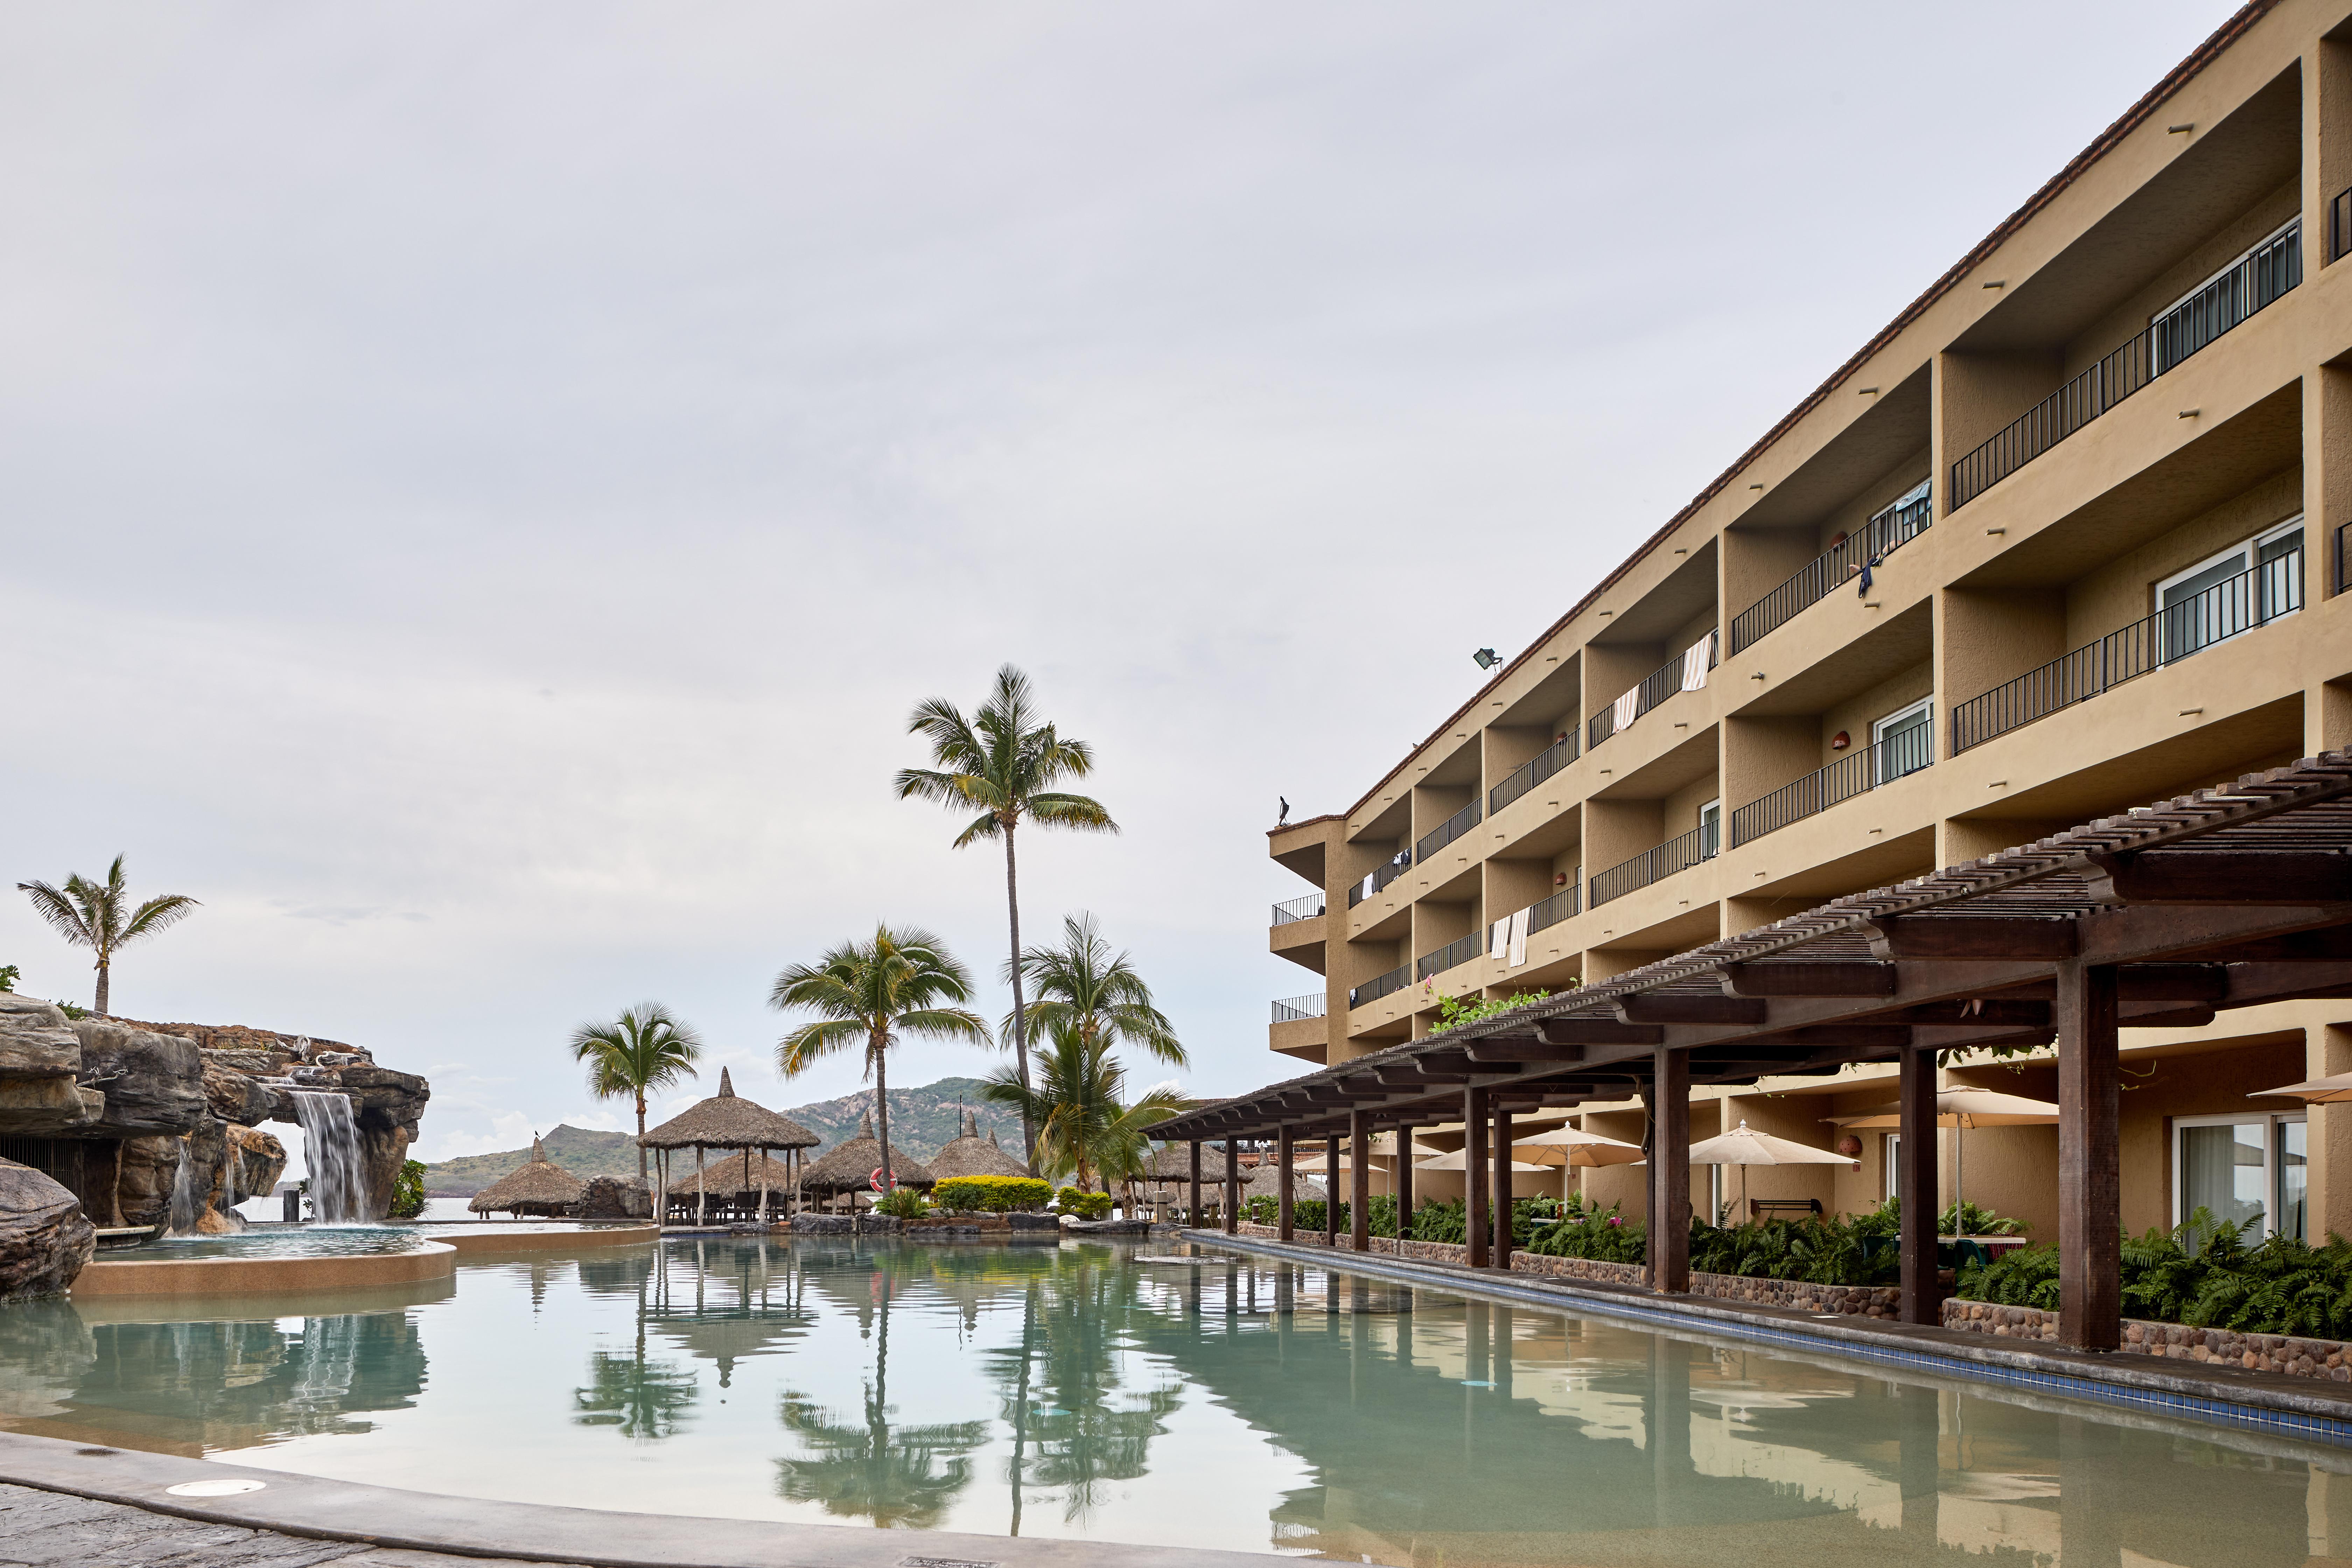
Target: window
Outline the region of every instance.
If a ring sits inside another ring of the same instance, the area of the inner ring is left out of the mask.
[[[1931,509],[1925,505],[1932,495],[1932,479],[1924,479],[1868,520],[1867,535],[1873,553],[1883,554],[1925,531],[1931,521]]]
[[[1720,852],[1722,837],[1722,804],[1719,798],[1701,805],[1698,814],[1699,856],[1702,859],[1714,858]]]
[[[1898,1131],[1883,1134],[1883,1147],[1884,1198],[1892,1199],[1898,1197],[1900,1191],[1900,1157],[1901,1135]]]
[[[2183,1224],[2200,1206],[2229,1223],[2257,1222],[2252,1239],[2279,1234],[2307,1240],[2307,1126],[2303,1113],[2280,1115],[2247,1114],[2175,1118],[2173,1224]]]
[[[2303,521],[2299,515],[2155,585],[2160,659],[2168,662],[2300,608]]]
[[[1874,785],[1881,784],[1928,766],[1933,760],[1932,699],[1927,699],[1874,721],[1871,730],[1874,747]]]

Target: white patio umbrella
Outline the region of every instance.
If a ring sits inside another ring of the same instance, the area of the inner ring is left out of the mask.
[[[1690,1164],[1738,1165],[1743,1168],[1740,1196],[1742,1206],[1746,1204],[1745,1167],[1750,1165],[1783,1165],[1811,1163],[1849,1163],[1846,1156],[1752,1130],[1743,1119],[1733,1131],[1692,1145],[1687,1154]]]
[[[1936,1097],[1936,1125],[1962,1134],[1955,1139],[1955,1211],[1959,1214],[1963,1192],[1965,1131],[1983,1127],[2056,1124],[2060,1108],[2054,1103],[1979,1089],[1964,1087],[1939,1090]],[[1852,1116],[1825,1119],[1843,1128],[1900,1128],[1900,1102],[1874,1108]]]
[[[1643,1159],[1641,1146],[1565,1126],[1514,1141],[1514,1147],[1529,1150],[1528,1158],[1580,1168],[1634,1163]]]
[[[1466,1151],[1457,1151],[1430,1159],[1417,1161],[1414,1168],[1437,1171],[1461,1172],[1465,1170],[1465,1154]],[[1554,1167],[1515,1161],[1509,1165],[1512,1172],[1520,1173],[1542,1172]]]
[[[2294,1097],[2313,1103],[2329,1103],[2352,1100],[2352,1073],[2343,1073],[2251,1094],[2247,1098]]]

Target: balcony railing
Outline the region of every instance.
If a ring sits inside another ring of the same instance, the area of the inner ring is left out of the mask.
[[[1960,705],[1953,710],[1950,753],[1955,754],[2192,654],[2211,644],[2229,639],[2303,607],[2303,550],[2294,548]]]
[[[2352,591],[2352,522],[2338,527],[2333,533],[2334,551],[2335,589],[2338,594]]]
[[[2340,258],[2352,249],[2352,188],[2347,188],[2330,200],[2326,212],[2326,240],[2324,265]]]
[[[2302,280],[2299,220],[2258,246],[2210,283],[1954,464],[1949,505],[1955,510],[2063,440],[2294,289]]]
[[[1594,908],[1716,857],[1720,848],[1720,824],[1707,824],[1599,874],[1590,879],[1591,902]]]
[[[1927,529],[1932,521],[1932,495],[1921,495],[1916,500],[1889,508],[1871,518],[1862,530],[1829,550],[1731,621],[1730,647],[1736,655]]]
[[[1410,853],[1401,852],[1369,876],[1350,885],[1348,897],[1349,905],[1351,909],[1367,898],[1376,895],[1411,868],[1413,862]]]
[[[1897,731],[1884,741],[1843,758],[1731,813],[1731,845],[1743,845],[1894,780],[1930,766],[1933,761],[1933,725],[1924,724]]]
[[[1276,926],[1305,921],[1321,916],[1326,912],[1325,896],[1319,892],[1291,900],[1274,904],[1271,924]]]
[[[1415,980],[1425,980],[1480,955],[1486,951],[1485,933],[1474,932],[1447,944],[1444,947],[1417,960],[1415,966]]]
[[[1324,994],[1318,993],[1276,1000],[1272,1002],[1272,1022],[1277,1024],[1304,1019],[1320,1018],[1326,1016],[1327,999]]]
[[[1551,746],[1515,771],[1489,792],[1489,811],[1498,812],[1575,761],[1580,753],[1579,731],[1573,728]]]
[[[1430,857],[1465,834],[1482,820],[1481,802],[1474,796],[1469,804],[1417,841],[1413,858],[1416,863],[1425,862]]]
[[[1363,1005],[1407,987],[1412,983],[1412,966],[1408,965],[1391,971],[1352,988],[1349,994],[1349,1006],[1352,1008]]]
[[[1686,653],[1679,656],[1643,679],[1635,689],[1637,696],[1633,716],[1637,719],[1684,688]],[[1599,745],[1616,731],[1614,702],[1591,716],[1587,724],[1587,750]],[[1710,670],[1719,663],[1720,633],[1710,633],[1707,644],[1706,666]]]
[[[1575,916],[1580,910],[1580,889],[1572,883],[1562,890],[1532,905],[1525,911],[1528,918],[1528,931],[1529,935]],[[1488,929],[1489,951],[1506,939],[1508,923],[1507,920],[1491,922]]]

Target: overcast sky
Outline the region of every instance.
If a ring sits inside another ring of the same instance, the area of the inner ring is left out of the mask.
[[[619,1127],[624,1107],[588,1101],[562,1043],[575,1023],[658,998],[702,1030],[739,1088],[778,1106],[848,1091],[854,1062],[776,1081],[773,973],[883,919],[938,929],[1004,1008],[1003,858],[887,784],[921,754],[904,717],[925,696],[975,703],[1000,661],[1025,666],[1063,731],[1093,742],[1119,838],[1029,837],[1024,919],[1038,937],[1083,907],[1134,953],[1194,1055],[1188,1088],[1231,1094],[1295,1068],[1265,1051],[1267,1001],[1320,983],[1265,951],[1268,903],[1307,889],[1264,857],[1279,793],[1300,816],[1344,808],[1479,683],[1474,648],[1518,649],[2221,22],[2216,0],[1892,5],[706,4],[0,4],[0,869],[6,882],[96,873],[124,851],[136,891],[190,893],[204,909],[118,963],[114,1008],[136,1018],[241,1023],[357,1042],[435,1082],[425,1157],[505,1147],[557,1121]],[[0,953],[29,993],[89,1002],[89,970],[11,893],[0,900]],[[994,1065],[980,1052],[911,1047],[893,1070],[908,1085]]]

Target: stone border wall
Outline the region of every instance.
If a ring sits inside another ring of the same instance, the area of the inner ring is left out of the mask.
[[[2123,1352],[2352,1383],[2352,1344],[2337,1341],[2200,1328],[2182,1324],[2125,1320]],[[1943,1325],[1947,1330],[2053,1343],[2059,1336],[2059,1314],[2034,1309],[1953,1298],[1943,1303]]]
[[[1845,1286],[1693,1272],[1691,1294],[1728,1300],[1890,1320],[1899,1316],[1899,1286]],[[1509,1264],[1513,1273],[1636,1287],[1644,1284],[1643,1266],[1535,1254],[1514,1249]],[[1419,1261],[1466,1267],[1467,1247],[1463,1245],[1372,1237],[1370,1251]],[[1276,1227],[1244,1223],[1236,1227],[1239,1235],[1277,1240]],[[1300,1232],[1294,1234],[1294,1244],[1319,1247],[1325,1245],[1321,1232]],[[1339,1250],[1353,1250],[1344,1238]]]

